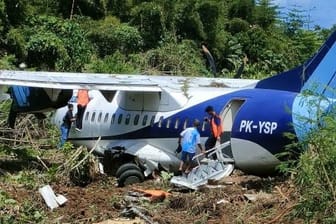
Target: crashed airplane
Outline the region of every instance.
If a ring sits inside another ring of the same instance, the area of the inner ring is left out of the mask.
[[[332,108],[335,97],[332,91],[336,84],[335,78],[336,64],[334,63],[336,56],[336,31],[329,38],[315,55],[302,65],[296,68],[259,81],[238,79],[160,76],[40,72],[16,71],[0,70],[0,85],[12,86],[13,105],[11,109],[11,115],[23,112],[36,113],[53,108],[58,108],[53,119],[55,125],[60,125],[66,109],[65,105],[70,99],[76,105],[76,97],[71,97],[75,89],[89,89],[92,97],[84,114],[82,131],[76,131],[74,127],[70,131],[69,140],[75,144],[82,145],[92,148],[96,141],[100,139],[96,152],[104,161],[104,169],[117,176],[120,187],[129,183],[142,181],[154,171],[158,170],[177,171],[179,163],[179,155],[175,154],[179,133],[191,125],[194,118],[203,121],[206,107],[210,104],[221,117],[223,122],[223,131],[220,144],[211,151],[217,155],[217,160],[198,164],[189,177],[175,179],[175,182],[192,188],[210,178],[227,176],[232,172],[233,168],[237,168],[247,173],[262,175],[272,173],[280,162],[276,155],[284,151],[286,145],[291,142],[283,133],[293,133],[300,142],[315,124],[299,118],[306,117],[315,122],[318,118],[316,111],[321,109],[327,112]],[[208,123],[204,120],[199,131],[203,143],[210,132]],[[309,103],[322,95],[326,98],[319,106]],[[313,95],[306,95],[307,90]]]

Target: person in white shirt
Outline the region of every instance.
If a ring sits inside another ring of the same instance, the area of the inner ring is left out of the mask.
[[[187,168],[186,166],[185,173],[191,172],[190,171],[190,170],[192,159],[195,156],[197,148],[197,145],[203,154],[205,152],[204,151],[200,143],[200,135],[197,129],[200,125],[200,122],[196,119],[193,124],[193,127],[186,128],[185,130],[180,133],[180,136],[178,142],[182,147],[182,152],[181,161],[179,169],[180,172],[184,171],[183,170],[183,166],[186,162],[187,164]]]

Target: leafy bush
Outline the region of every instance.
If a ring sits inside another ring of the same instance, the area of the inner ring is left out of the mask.
[[[14,69],[15,67],[16,59],[14,55],[7,55],[3,56],[0,60],[0,65],[1,69]],[[0,107],[1,109],[1,105]]]
[[[168,73],[174,75],[199,76],[202,75],[208,76],[210,75],[209,71],[205,68],[205,64],[201,54],[197,47],[193,42],[189,41],[183,41],[180,43],[176,43],[172,41],[161,44],[163,45],[155,49],[147,51],[143,56],[138,58],[140,66],[141,66],[141,70],[150,73]]]
[[[27,54],[28,62],[29,66],[35,67],[39,67],[46,70],[50,69],[55,70],[57,61],[67,57],[66,51],[63,45],[62,40],[53,33],[49,32],[39,32],[31,37],[29,42],[27,44],[27,48],[28,56]]]
[[[38,205],[37,207],[33,202],[26,201],[21,205],[15,200],[10,197],[5,191],[0,190],[0,223],[43,223],[43,222],[46,217],[45,213],[41,210],[37,209]]]
[[[302,153],[297,162],[287,162],[288,167],[282,169],[292,174],[299,193],[299,201],[294,211],[294,215],[304,218],[307,223],[313,222],[316,223],[335,223],[336,221],[336,159],[336,143],[335,132],[336,130],[335,109],[333,105],[324,104],[329,100],[323,96],[319,98],[316,97],[308,98],[309,111],[307,112],[310,117],[299,117],[304,122],[302,127],[297,127],[297,130],[306,130],[306,134],[301,141],[293,144],[292,146],[297,147]]]
[[[98,59],[92,60],[92,62],[86,66],[86,71],[88,72],[101,73],[134,73],[137,71],[137,67],[125,56],[118,51],[113,54],[114,55],[109,55],[105,57],[102,59]]]
[[[323,118],[323,125],[309,134],[303,144],[307,145],[307,150],[302,154],[296,168],[295,181],[299,189],[300,195],[299,203],[296,209],[296,215],[303,217],[308,221],[313,220],[323,223],[335,223],[336,219],[336,174],[336,140],[335,136],[336,126],[336,120],[331,114]]]
[[[113,25],[115,24],[108,24],[102,23],[104,24],[95,24],[99,26],[94,27],[90,32],[88,36],[90,40],[97,48],[99,56],[102,57],[113,54],[117,51],[119,51],[123,54],[128,54],[140,51],[143,45],[143,40],[138,30],[134,27],[129,26],[125,24]]]
[[[7,34],[7,38],[6,36],[8,47],[8,51],[16,55],[17,58],[23,60],[26,58],[27,54],[26,44],[26,40],[24,32],[23,33],[22,29],[10,29],[8,33]]]
[[[21,60],[27,60],[28,67],[36,67],[37,69],[65,71],[81,71],[90,58],[91,57],[92,49],[89,42],[86,38],[86,34],[76,22],[71,20],[64,20],[50,16],[36,16],[31,18],[26,26],[10,30],[6,38],[8,51],[16,55],[17,58]]]
[[[250,25],[249,24],[248,22],[242,19],[238,18],[233,18],[228,24],[228,30],[233,34],[241,32],[244,32],[248,30]]]

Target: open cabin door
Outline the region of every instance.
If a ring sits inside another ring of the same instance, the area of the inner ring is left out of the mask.
[[[220,113],[220,116],[222,120],[222,125],[223,125],[222,129],[223,131],[221,137],[221,143],[223,143],[227,141],[230,141],[231,137],[231,133],[233,124],[237,113],[245,101],[245,99],[234,99],[227,103]],[[230,156],[232,156],[231,147],[227,147],[224,153]]]

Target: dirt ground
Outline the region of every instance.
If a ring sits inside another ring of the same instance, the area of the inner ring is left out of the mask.
[[[17,212],[24,212],[26,216],[32,216],[36,210],[42,211],[43,223],[101,223],[108,224],[151,223],[170,224],[193,223],[224,223],[304,223],[292,217],[291,212],[297,201],[296,191],[290,180],[281,177],[263,178],[246,175],[236,170],[232,175],[216,183],[211,183],[197,191],[181,190],[169,185],[169,181],[163,178],[146,180],[142,183],[122,188],[116,187],[116,178],[102,175],[87,186],[83,187],[74,186],[69,180],[69,176],[63,176],[52,181],[46,181],[46,170],[39,161],[27,159],[30,154],[20,148],[38,148],[39,152],[51,152],[47,157],[49,169],[54,164],[64,164],[63,153],[53,152],[50,142],[53,138],[46,128],[35,127],[35,122],[30,122],[31,117],[25,117],[17,123],[17,130],[28,130],[24,132],[5,129],[1,132],[1,143],[10,148],[9,153],[16,147],[25,159],[21,160],[12,157],[8,158],[0,155],[0,200],[3,192],[17,202],[17,206],[10,206],[10,211],[0,202],[0,224],[2,219],[1,214],[13,214],[17,216]],[[69,200],[61,207],[50,210],[39,193],[38,188],[47,184],[50,185],[56,194],[61,194]],[[144,190],[157,189],[171,193],[165,198],[160,196],[157,200],[151,201],[136,192],[140,189]],[[36,223],[21,221],[18,223]]]
[[[64,195],[69,200],[61,207],[57,208],[52,211],[48,208],[37,190],[22,185],[4,182],[0,182],[0,189],[21,204],[28,200],[34,202],[34,206],[44,211],[47,217],[46,223],[160,223],[164,224],[199,223],[303,223],[299,220],[292,219],[289,215],[296,200],[294,188],[289,181],[281,177],[265,178],[245,175],[237,170],[232,175],[216,183],[212,183],[196,191],[183,190],[169,186],[168,182],[162,179],[148,180],[142,183],[122,188],[116,187],[116,181],[114,177],[102,176],[85,187],[72,186],[66,177],[57,182],[50,184],[55,193]],[[170,193],[168,197],[153,201],[149,200],[141,194],[137,193],[139,189],[160,189]],[[138,208],[145,217],[140,217],[132,212],[125,217],[124,212],[132,208]],[[147,217],[147,222],[143,221]]]

